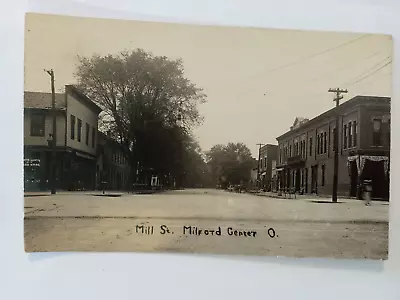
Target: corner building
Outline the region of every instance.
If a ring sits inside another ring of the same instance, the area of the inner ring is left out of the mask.
[[[335,119],[337,113],[339,117],[338,147],[339,151],[338,184],[338,195],[343,196],[360,198],[362,181],[368,179],[372,180],[372,198],[389,199],[390,147],[390,97],[357,96],[339,105],[337,109],[331,109],[312,119],[296,118],[289,131],[277,137],[279,151],[277,167],[278,174],[278,187],[282,190],[292,189],[299,193],[303,193],[323,195],[332,195],[334,168]]]
[[[56,188],[60,190],[91,190],[95,188],[96,176],[96,157],[98,122],[98,115],[102,110],[73,85],[65,85],[65,93],[56,93],[55,98],[56,128]],[[52,123],[53,114],[52,107],[52,93],[47,93],[26,91],[24,95],[24,191],[50,190],[50,167],[52,160],[52,149],[49,143],[50,136],[53,132]]]

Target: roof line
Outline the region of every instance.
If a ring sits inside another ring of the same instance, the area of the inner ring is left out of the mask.
[[[311,119],[305,123],[301,126],[292,130],[289,130],[284,133],[276,138],[276,140],[278,140],[292,133],[298,132],[304,129],[309,127],[308,125],[315,123],[315,122],[324,118],[332,114],[336,108],[337,107],[334,107],[322,113]],[[363,104],[361,100],[365,101],[366,100],[374,100],[378,99],[390,101],[391,99],[390,97],[374,96],[366,96],[358,95],[346,101],[339,105],[339,109],[344,109],[342,108],[350,106],[360,105]]]

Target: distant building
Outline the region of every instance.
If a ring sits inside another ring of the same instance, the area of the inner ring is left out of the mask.
[[[340,129],[339,133],[339,154],[338,195],[342,195],[355,197],[360,195],[361,182],[365,179],[372,179],[373,197],[387,199],[389,195],[390,128],[390,98],[383,97],[357,96],[341,104],[338,109]],[[296,118],[290,130],[277,138],[279,150],[279,158],[277,168],[279,175],[279,188],[284,189],[292,188],[299,192],[328,195],[332,194],[334,159],[334,147],[335,121],[336,109],[332,109],[310,120],[300,118]]]
[[[270,192],[273,188],[273,167],[276,166],[276,162],[278,158],[278,145],[267,144],[260,148],[260,152],[259,171],[260,187]]]
[[[254,163],[254,165],[250,171],[250,177],[249,188],[252,189],[256,189],[257,185],[257,181],[258,167],[258,161],[255,159],[253,159]]]
[[[120,147],[117,142],[103,133],[99,131],[98,136],[97,167],[96,165],[96,188],[100,190],[103,188],[104,183],[107,190],[131,190],[133,181],[129,177],[133,174],[130,174],[131,169],[128,161],[123,154]]]
[[[98,127],[98,115],[102,110],[73,85],[66,85],[64,93],[56,93],[56,109],[57,113],[56,120],[56,189],[72,190],[77,189],[95,189],[97,131]],[[51,150],[49,146],[50,135],[53,131],[52,126],[52,93],[32,92],[26,91],[24,95],[24,187],[25,191],[50,189],[49,184],[50,180]]]

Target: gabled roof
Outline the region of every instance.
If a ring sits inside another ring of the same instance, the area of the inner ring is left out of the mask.
[[[85,95],[83,91],[82,91],[77,87],[73,85],[66,85],[65,88],[66,93],[71,93],[79,100],[85,105],[92,109],[98,114],[103,110],[94,102]]]
[[[47,109],[51,109],[52,105],[52,95],[51,93],[39,92],[35,92],[25,91],[24,94],[24,108],[32,108]],[[64,94],[60,93],[56,93],[55,98],[56,108],[66,108],[66,106]]]
[[[41,92],[25,91],[24,96],[24,108],[50,109],[51,109],[52,105],[52,93]],[[78,100],[98,114],[103,110],[100,107],[90,99],[80,90],[76,87],[72,85],[66,85],[65,88],[66,93],[71,93],[75,96],[73,97]],[[61,109],[66,109],[66,100],[65,93],[56,93],[55,96],[56,104],[56,108]]]
[[[295,127],[300,124],[301,124],[308,119],[304,118],[305,117],[296,117],[293,124],[293,127]]]

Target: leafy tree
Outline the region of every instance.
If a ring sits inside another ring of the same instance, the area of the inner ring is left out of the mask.
[[[193,138],[189,137],[185,142],[184,146],[185,148],[185,154],[183,159],[184,169],[184,180],[183,185],[187,187],[211,187],[211,181],[210,174],[208,166],[205,161],[205,156],[197,142]]]
[[[230,143],[226,145],[216,145],[207,152],[208,163],[211,170],[212,181],[216,184],[225,187],[229,184],[240,184],[247,183],[250,179],[250,172],[254,165],[254,159],[252,158],[250,149],[242,143]]]
[[[133,51],[127,51],[114,55],[83,57],[78,57],[77,69],[75,75],[78,81],[79,88],[91,99],[103,109],[100,122],[101,130],[106,132],[120,144],[121,150],[134,169],[138,164],[145,169],[151,169],[153,174],[157,173],[164,176],[174,176],[182,172],[183,166],[182,162],[184,150],[181,145],[194,127],[200,125],[202,121],[197,109],[197,105],[206,101],[206,96],[201,89],[184,76],[183,62],[179,59],[171,60],[164,56],[155,56],[141,49],[137,49]]]

